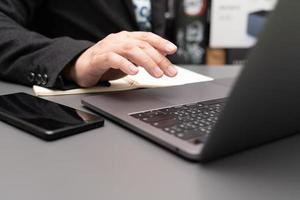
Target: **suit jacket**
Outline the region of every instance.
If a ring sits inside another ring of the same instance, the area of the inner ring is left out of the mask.
[[[30,86],[34,84],[55,88],[67,88],[71,85],[62,79],[61,73],[63,69],[85,50],[109,34],[115,32],[126,30],[131,31],[139,29],[133,11],[133,5],[131,0],[0,0],[0,78]],[[164,15],[166,0],[152,0],[152,32],[153,32],[165,37],[166,23]]]

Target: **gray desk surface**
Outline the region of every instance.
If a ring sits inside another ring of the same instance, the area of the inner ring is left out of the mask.
[[[215,162],[203,165],[186,161],[124,129],[107,120],[104,127],[54,142],[45,142],[5,124],[0,121],[0,199],[7,200],[48,200],[57,199],[70,200],[95,199],[115,200],[119,199],[138,200],[154,199],[161,200],[197,200],[201,199],[210,200],[217,200],[221,199],[236,200],[270,199],[274,200],[291,199],[300,199],[300,173],[298,173],[300,166],[300,160],[298,156],[300,151],[300,137],[296,136],[286,139],[229,157]],[[236,75],[239,71],[239,67],[213,68],[200,67],[196,71],[218,78]],[[83,95],[52,97],[48,99],[74,107],[83,109],[80,105],[80,99]],[[0,82],[0,94],[22,91],[32,93],[31,88],[8,83]]]

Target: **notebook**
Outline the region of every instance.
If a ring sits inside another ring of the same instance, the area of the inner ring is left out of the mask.
[[[54,90],[35,85],[33,87],[34,94],[37,96],[43,96],[64,95],[77,94],[90,93],[107,92],[120,91],[131,90],[141,88],[149,88],[164,87],[180,85],[199,82],[209,81],[214,80],[210,77],[208,77],[191,71],[178,66],[176,66],[178,73],[176,77],[170,77],[164,76],[160,78],[155,78],[148,74],[144,68],[139,68],[139,73],[136,75],[130,75],[120,79],[112,81],[110,81],[110,87],[103,86],[99,86],[88,88],[81,88],[66,90]]]

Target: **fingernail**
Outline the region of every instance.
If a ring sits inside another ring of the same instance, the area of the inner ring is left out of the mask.
[[[171,52],[176,51],[177,47],[177,46],[170,42],[170,44],[169,42],[166,46],[166,50],[169,52]]]
[[[161,77],[163,75],[163,71],[158,67],[154,67],[153,70],[155,76],[157,77]]]
[[[177,69],[173,66],[168,66],[170,67],[166,67],[168,68],[166,69],[168,73],[168,75],[173,76],[175,76],[177,73]]]

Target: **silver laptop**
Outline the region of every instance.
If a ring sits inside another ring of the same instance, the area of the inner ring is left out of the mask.
[[[252,51],[247,63],[234,85],[211,82],[200,83],[164,88],[138,90],[114,93],[100,94],[83,98],[82,103],[89,108],[107,117],[116,122],[186,158],[201,161],[208,161],[243,150],[286,136],[294,134],[300,131],[300,41],[300,1],[282,1],[277,4],[275,11],[271,14],[265,29],[256,46]]]

